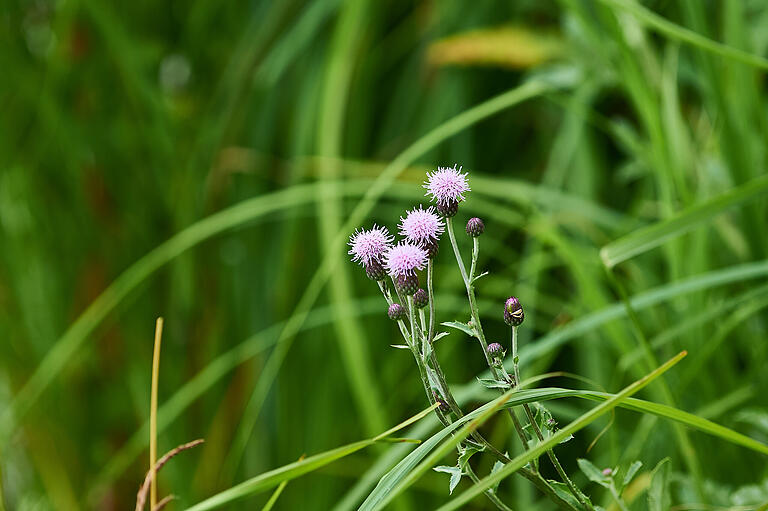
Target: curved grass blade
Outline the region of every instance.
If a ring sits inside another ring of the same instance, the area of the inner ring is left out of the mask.
[[[651,11],[633,0],[599,0],[603,3],[629,13],[643,23],[669,38],[681,41],[718,55],[762,69],[768,69],[768,60],[761,57],[715,41],[684,27],[676,24]]]
[[[432,452],[415,468],[404,466],[391,478],[395,484],[385,483],[379,491],[371,494],[369,506],[364,504],[360,509],[373,510],[381,509],[400,493],[411,485],[426,472],[430,471],[439,460],[453,450],[457,444],[461,442],[500,409],[517,390],[512,389],[483,406],[471,414],[464,417],[466,424],[449,439]],[[450,433],[454,428],[454,424],[446,428]]]
[[[403,422],[372,438],[356,442],[327,451],[284,466],[257,476],[213,496],[187,509],[187,511],[201,511],[218,508],[235,501],[264,491],[322,467],[336,460],[349,455],[382,440],[403,428],[418,421],[431,413],[439,405],[437,403]]]
[[[621,403],[660,376],[679,362],[687,353],[683,351],[644,377],[638,380],[556,432],[551,437],[518,456],[496,472],[484,478],[470,489],[464,492],[460,496],[441,507],[438,511],[446,511],[457,509],[524,466],[532,460],[542,455],[548,450],[554,447],[572,434],[586,426]]]
[[[607,268],[611,268],[622,262],[656,247],[668,240],[683,234],[709,220],[714,216],[730,208],[742,205],[768,192],[768,175],[763,175],[725,193],[684,210],[674,217],[637,230],[602,247],[600,254],[602,261]]]

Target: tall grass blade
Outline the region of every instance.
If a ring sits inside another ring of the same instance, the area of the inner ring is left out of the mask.
[[[763,195],[768,191],[768,175],[764,175],[707,201],[695,205],[683,211],[671,218],[637,230],[604,246],[600,251],[600,255],[606,267],[611,268],[622,262],[656,247],[668,240],[681,235],[708,221],[714,216],[721,213],[730,208],[742,205]]]

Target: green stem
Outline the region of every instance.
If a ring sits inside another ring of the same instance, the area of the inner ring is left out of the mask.
[[[560,477],[566,484],[582,506],[590,507],[584,498],[582,493],[575,485],[568,476],[558,459],[553,450],[548,450],[547,454],[550,460]],[[517,351],[517,326],[511,326],[513,367],[515,379],[515,385],[519,385],[520,379]],[[543,435],[529,405],[526,402],[523,406],[531,426],[539,441],[544,441]]]
[[[609,487],[609,490],[621,511],[630,511],[626,504],[623,500],[612,482]]]
[[[473,325],[488,365],[494,378],[499,380],[499,373],[488,352],[487,345],[479,315],[472,279],[474,275],[479,255],[479,242],[477,237],[473,238],[473,247],[470,277],[467,276],[466,269],[457,244],[452,223],[452,218],[446,218],[446,226],[454,253],[467,290]],[[581,493],[568,477],[554,453],[550,450],[548,454],[558,473],[582,506],[587,505]],[[524,431],[513,411],[508,410],[514,426],[525,450],[528,447]],[[524,409],[529,421],[539,440],[543,441],[543,437],[528,404],[524,404]],[[517,359],[516,338],[516,329],[513,334],[513,357]],[[520,381],[516,362],[515,365],[515,374],[516,384]]]
[[[468,278],[463,260],[457,244],[453,228],[452,219],[453,218],[446,218],[446,225],[450,240],[466,289],[469,302],[473,326],[476,333],[476,337],[480,343],[488,366],[494,379],[499,379],[499,374],[498,369],[489,355],[487,348],[487,343],[484,336],[475,297],[474,286],[469,278]],[[523,428],[513,410],[509,409],[507,411],[524,450],[528,450],[528,442]],[[479,243],[473,243],[472,267],[476,268],[479,252]]]
[[[503,503],[496,494],[496,492],[492,489],[488,489],[484,493],[500,510],[505,511],[514,511]],[[466,465],[466,471],[467,475],[471,478],[473,482],[477,483],[481,480],[470,466],[468,462]]]

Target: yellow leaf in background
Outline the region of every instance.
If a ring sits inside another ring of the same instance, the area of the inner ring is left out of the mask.
[[[456,65],[498,67],[513,69],[524,69],[534,67],[562,55],[563,45],[560,38],[549,32],[540,32],[518,27],[499,28],[475,30],[451,36],[432,43],[428,49],[428,62],[434,66]]]

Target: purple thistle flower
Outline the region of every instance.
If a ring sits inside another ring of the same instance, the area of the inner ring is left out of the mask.
[[[389,274],[394,277],[407,276],[415,275],[415,271],[423,269],[427,261],[427,252],[423,249],[417,246],[407,242],[400,242],[399,244],[391,248],[384,254],[385,266]]]
[[[444,231],[444,223],[435,212],[432,205],[425,210],[421,204],[419,207],[407,212],[405,218],[401,217],[399,226],[401,235],[405,236],[409,241],[421,247],[436,242]]]
[[[438,170],[427,174],[428,179],[423,185],[427,190],[426,195],[430,195],[438,205],[445,206],[455,202],[465,201],[464,193],[470,191],[470,188],[467,181],[467,173],[461,173],[462,166],[457,169],[455,164],[454,167],[438,167]]]
[[[352,256],[352,261],[360,263],[361,265],[368,266],[371,262],[380,260],[386,251],[391,248],[394,239],[389,233],[386,227],[381,227],[374,224],[370,230],[357,230],[350,238],[349,244],[351,248],[348,253]]]

